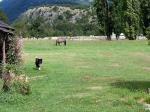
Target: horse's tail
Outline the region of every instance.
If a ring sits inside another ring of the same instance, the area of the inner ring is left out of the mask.
[[[65,47],[67,43],[65,39],[64,43]]]

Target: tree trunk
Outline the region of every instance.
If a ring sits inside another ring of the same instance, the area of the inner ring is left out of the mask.
[[[111,41],[111,36],[109,35],[107,35],[107,40]]]

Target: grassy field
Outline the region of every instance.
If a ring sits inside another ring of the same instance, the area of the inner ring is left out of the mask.
[[[150,47],[148,46],[146,41],[80,41],[70,41],[67,47],[61,46],[55,46],[55,41],[39,40],[25,40],[24,43],[24,63],[23,68],[26,74],[30,77],[38,76],[42,76],[43,78],[36,80],[31,80],[32,93],[31,95],[22,97],[20,95],[20,100],[11,101],[5,102],[0,102],[0,112],[146,112],[142,104],[141,103],[145,100],[150,101],[150,97],[145,90],[150,86]],[[38,71],[34,69],[34,58],[37,56],[42,57],[44,61],[42,66],[42,70]]]

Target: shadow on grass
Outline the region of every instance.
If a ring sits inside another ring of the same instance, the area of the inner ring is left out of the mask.
[[[117,88],[124,88],[129,89],[129,90],[134,92],[137,91],[143,91],[147,92],[148,90],[149,87],[150,89],[150,81],[125,81],[121,80],[123,81],[118,81],[114,83],[110,84],[113,86]]]
[[[33,70],[39,71],[38,70],[38,69],[34,67],[33,66]]]

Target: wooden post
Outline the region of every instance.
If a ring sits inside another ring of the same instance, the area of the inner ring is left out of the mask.
[[[3,59],[2,62],[4,66],[6,63],[6,46],[5,39],[3,39],[3,49],[2,47],[3,55]]]
[[[7,35],[4,35],[3,40],[3,45],[2,49],[3,53],[2,64],[3,69],[2,67],[2,78],[4,82],[3,85],[3,91],[6,92],[10,89],[9,88],[10,80],[8,80],[9,74],[10,73],[6,73],[5,67],[6,69],[6,37],[5,36]]]
[[[2,73],[4,76],[5,73],[6,59],[6,43],[5,34],[3,34],[3,40],[2,38],[3,43],[2,50],[3,54],[1,55],[3,56],[2,59]],[[2,76],[2,77],[3,77],[3,76]]]

